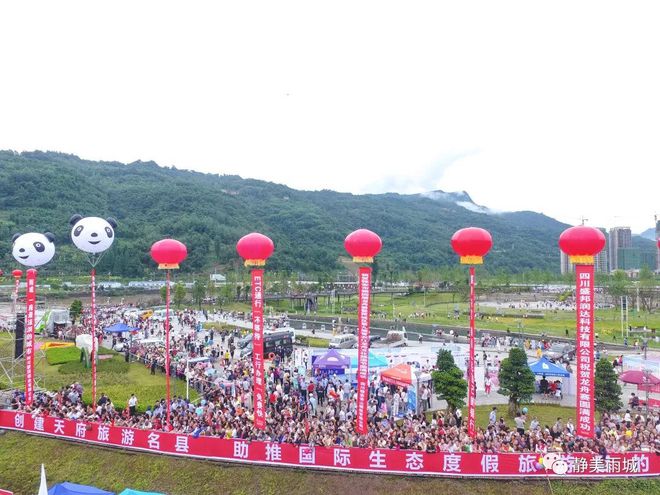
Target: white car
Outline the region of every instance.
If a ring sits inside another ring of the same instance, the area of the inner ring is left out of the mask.
[[[119,352],[124,352],[128,346],[128,344],[123,342],[118,342],[113,348],[114,351]]]

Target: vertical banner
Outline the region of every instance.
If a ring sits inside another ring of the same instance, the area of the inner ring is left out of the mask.
[[[24,346],[25,366],[25,401],[27,406],[32,405],[34,398],[34,347],[35,339],[34,335],[35,329],[36,290],[36,285],[37,271],[32,268],[27,270],[26,308]]]
[[[475,357],[475,270],[474,266],[469,266],[469,344],[468,377],[468,434],[471,438],[475,438],[476,430],[475,408],[476,402]]]
[[[170,352],[170,279],[170,271],[169,268],[166,272],[166,304],[165,327],[165,364],[166,386],[166,421],[169,429],[171,426],[170,418],[171,410],[170,373],[170,361],[171,357]],[[186,368],[186,373],[189,371]]]
[[[367,411],[369,395],[368,365],[369,353],[370,302],[371,272],[371,267],[365,266],[361,266],[359,270],[358,292],[359,296],[358,309],[358,358],[357,381],[357,432],[362,435],[367,434],[368,430],[367,423]]]
[[[92,347],[91,355],[92,377],[92,405],[96,407],[97,374],[96,363],[97,346],[96,323],[96,308],[95,285],[95,268],[92,268],[91,273],[91,325]]]
[[[577,323],[576,330],[577,340],[576,344],[577,352],[577,436],[584,438],[594,438],[594,411],[595,407],[594,388],[594,265],[575,264],[576,278],[576,301]]]
[[[252,343],[253,349],[252,354],[253,362],[254,424],[256,429],[265,430],[265,396],[264,373],[263,338],[263,269],[253,269],[251,272],[251,289],[252,311],[253,334]]]

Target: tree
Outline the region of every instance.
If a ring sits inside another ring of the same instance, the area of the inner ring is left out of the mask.
[[[527,356],[524,350],[515,347],[510,350],[509,357],[502,360],[499,372],[499,376],[500,388],[498,394],[509,396],[509,414],[513,417],[519,410],[521,404],[530,402],[535,390],[535,377],[528,365]]]
[[[192,296],[194,303],[198,305],[198,309],[202,310],[201,309],[201,305],[206,293],[206,289],[204,285],[200,280],[196,280],[193,285],[192,292]]]
[[[620,399],[622,391],[618,383],[616,374],[611,363],[606,358],[602,358],[596,363],[595,378],[595,407],[599,412],[604,413],[620,409],[623,405]]]
[[[463,372],[456,365],[450,351],[446,350],[440,350],[437,357],[438,370],[432,372],[432,377],[434,386],[438,399],[445,400],[448,406],[448,412],[451,414],[457,409],[465,406],[465,399],[467,395],[467,382],[464,378]]]
[[[166,286],[162,286],[160,290],[160,295],[163,302],[166,302],[167,292],[167,288]]]
[[[177,283],[174,287],[173,301],[177,308],[181,306],[181,305],[185,299],[186,294],[186,290],[184,285],[180,283]]]
[[[657,296],[656,285],[657,286],[653,272],[646,266],[641,267],[638,277],[638,281],[636,284],[636,296],[639,300],[642,310],[645,311],[651,312],[655,306],[655,300]]]
[[[621,297],[627,295],[629,283],[629,281],[624,271],[620,270],[616,270],[613,275],[606,289],[608,293],[612,299],[613,304],[617,307],[619,307]]]
[[[82,302],[77,299],[72,302],[69,311],[73,326],[80,315],[81,315],[82,311]]]
[[[446,350],[439,350],[436,365],[438,371],[442,372],[447,371],[454,366],[455,366],[455,362],[453,357],[450,351]]]
[[[215,281],[209,278],[209,279],[206,286],[206,295],[207,297],[212,299],[214,298],[216,294],[216,290]]]

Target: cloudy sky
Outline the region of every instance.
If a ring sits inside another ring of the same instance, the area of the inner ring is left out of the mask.
[[[659,2],[530,2],[300,1],[228,2],[107,1],[3,2],[0,6],[0,149],[56,150],[98,160],[154,160],[161,165],[270,180],[301,189],[329,189],[359,193],[395,192],[414,193],[436,189],[468,191],[475,202],[499,210],[535,210],[575,225],[584,217],[594,226],[630,225],[637,232],[652,226],[654,213],[660,214],[660,55]]]

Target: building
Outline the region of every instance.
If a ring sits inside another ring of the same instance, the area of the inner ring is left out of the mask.
[[[656,246],[656,271],[660,273],[660,246]],[[656,214],[655,218],[656,222],[655,232],[656,236],[656,242],[657,244],[657,239],[660,239],[660,219],[659,221]]]
[[[226,278],[224,275],[217,273],[212,273],[214,274],[210,274],[210,281],[214,283],[214,285],[226,285]]]
[[[641,266],[641,254],[639,248],[628,247],[626,248],[619,248],[617,255],[617,269],[623,270],[625,271],[639,269]]]
[[[569,273],[571,273],[574,271],[574,267],[569,261],[569,256],[560,249],[560,270],[562,275]]]
[[[614,271],[618,269],[625,269],[619,260],[620,250],[632,248],[632,235],[630,227],[615,227],[610,229],[608,246],[609,260],[609,270]]]

